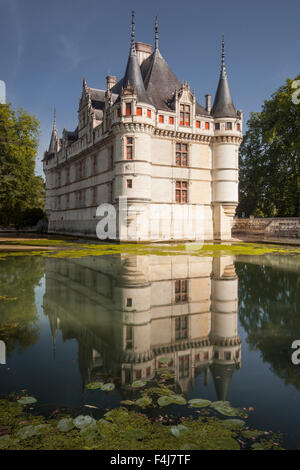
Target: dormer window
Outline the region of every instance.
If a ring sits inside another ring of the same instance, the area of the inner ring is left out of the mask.
[[[131,115],[131,103],[126,103],[126,116]]]
[[[190,105],[185,105],[181,104],[180,107],[180,125],[183,126],[190,126]]]
[[[232,122],[226,122],[226,130],[232,130]]]
[[[220,130],[220,123],[216,123],[215,126],[215,130]]]

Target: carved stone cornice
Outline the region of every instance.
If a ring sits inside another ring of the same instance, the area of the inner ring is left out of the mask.
[[[212,143],[221,144],[232,144],[232,143],[240,145],[243,139],[239,136],[234,136],[230,135],[224,136],[226,135],[223,135],[219,136],[214,136],[212,139]]]

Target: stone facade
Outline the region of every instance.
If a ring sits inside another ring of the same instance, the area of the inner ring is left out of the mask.
[[[58,138],[55,121],[49,148],[44,157],[44,170],[46,177],[46,209],[49,221],[49,232],[96,237],[96,228],[102,214],[96,214],[98,205],[106,203],[112,204],[116,209],[117,222],[115,238],[121,240],[151,241],[170,240],[231,240],[231,226],[238,200],[238,152],[242,137],[242,113],[235,110],[231,98],[223,58],[219,84],[213,108],[210,104],[210,95],[206,95],[206,108],[199,105],[188,84],[179,81],[161,55],[158,46],[158,28],[156,24],[156,45],[154,53],[150,45],[135,42],[133,24],[132,42],[125,75],[117,84],[116,77],[107,76],[107,90],[90,89],[84,79],[78,114],[78,126],[73,133],[64,129],[62,139]],[[120,200],[126,198],[126,214],[120,217]],[[126,228],[125,236],[121,236],[122,222]]]
[[[248,218],[235,219],[233,224],[232,231],[234,235],[261,236],[265,238],[277,238],[300,239],[300,218],[295,217],[285,218],[256,218],[252,217],[248,219]]]

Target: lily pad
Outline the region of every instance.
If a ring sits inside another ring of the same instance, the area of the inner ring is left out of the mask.
[[[16,401],[20,404],[25,405],[33,404],[37,402],[37,401],[34,397],[28,396],[24,397],[23,397]]]
[[[264,450],[264,448],[261,443],[255,443],[251,445],[251,448],[254,450]]]
[[[120,401],[120,405],[121,404],[129,406],[135,405],[136,402],[131,400],[122,400],[124,401]]]
[[[198,450],[198,446],[196,444],[192,443],[186,443],[181,446],[180,450]]]
[[[86,385],[87,390],[88,389],[91,390],[99,389],[103,389],[102,388],[104,384],[103,382],[93,382]]]
[[[245,421],[237,419],[228,419],[224,421],[223,420],[223,424],[227,427],[232,430],[238,430],[242,429],[245,424]]]
[[[83,427],[80,431],[80,435],[86,440],[91,440],[95,439],[99,435],[97,427],[96,422],[94,422],[87,426]]]
[[[169,397],[172,398],[172,402],[175,404],[181,405],[185,405],[186,403],[186,402],[185,398],[180,395],[173,395]]]
[[[95,424],[96,424],[96,420],[90,416],[86,415],[87,416],[81,415],[80,415],[74,419],[73,422],[75,427],[79,429],[82,429],[94,423]]]
[[[140,388],[144,387],[147,383],[146,381],[142,380],[136,380],[138,381],[134,381],[132,384],[132,387],[135,388]]]
[[[0,449],[6,449],[9,445],[10,440],[10,436],[8,435],[3,435],[5,436],[0,436]]]
[[[167,405],[173,404],[173,401],[172,396],[162,396],[160,397],[159,397],[157,402],[160,407],[169,406]]]
[[[101,390],[107,392],[113,391],[115,389],[115,385],[112,383],[107,383],[101,386]]]
[[[242,436],[247,439],[257,438],[264,434],[264,432],[263,431],[255,430],[246,430],[242,432]]]
[[[212,404],[211,405],[216,411],[225,416],[238,416],[239,414],[239,410],[235,409],[230,406],[229,402],[215,402]]]
[[[197,399],[192,399],[188,401],[188,404],[193,407],[197,408],[201,408],[210,406],[211,405],[211,401],[206,399],[199,399],[195,398]]]
[[[43,434],[45,431],[49,429],[49,426],[45,424],[40,424],[42,425],[33,426],[35,425],[30,425],[23,427],[17,432],[17,436],[19,440],[24,440],[26,439],[34,436]]]
[[[173,435],[178,438],[179,436],[180,438],[180,433],[184,431],[188,431],[188,428],[185,426],[181,424],[177,425],[179,426],[172,426],[170,430]]]
[[[75,427],[74,422],[72,418],[64,418],[60,420],[57,425],[57,429],[61,432],[68,432],[74,428]]]
[[[150,406],[152,403],[152,399],[150,397],[144,396],[144,397],[137,399],[135,403],[136,403],[137,406],[144,408]]]

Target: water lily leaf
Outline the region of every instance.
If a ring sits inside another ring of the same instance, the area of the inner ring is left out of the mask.
[[[87,416],[81,415],[80,415],[74,419],[73,422],[75,427],[79,429],[82,429],[92,424],[96,424],[96,420],[90,416],[86,415]]]
[[[158,405],[161,407],[167,406],[173,403],[173,401],[172,396],[162,396],[158,398]]]
[[[169,398],[172,398],[173,403],[176,404],[181,405],[185,405],[186,403],[186,402],[185,398],[180,395],[173,395]]]
[[[237,430],[241,429],[245,425],[245,421],[237,419],[228,419],[224,421],[223,420],[223,424],[227,427],[232,430]]]
[[[17,436],[19,440],[24,440],[31,437],[42,434],[47,430],[49,429],[49,425],[43,424],[35,426],[34,425],[30,425],[23,427],[17,432]]]
[[[107,383],[101,386],[101,390],[104,391],[109,392],[115,389],[115,385],[112,383]]]
[[[34,397],[28,396],[24,397],[23,397],[16,401],[20,404],[25,405],[33,404],[37,402],[37,401]]]
[[[86,385],[87,390],[88,389],[93,390],[97,389],[101,389],[104,384],[103,382],[93,382]]]
[[[132,384],[132,387],[135,388],[140,388],[144,387],[147,383],[146,381],[142,380],[136,380],[138,381],[134,381]]]
[[[223,415],[228,416],[238,416],[239,414],[239,410],[235,409],[230,406],[228,402],[215,402],[213,408],[218,412]]]
[[[152,399],[150,397],[146,396],[141,398],[140,398],[135,401],[137,402],[135,402],[137,406],[144,408],[151,405],[152,403]]]
[[[64,418],[60,420],[57,425],[57,429],[61,432],[68,432],[74,428],[75,426],[72,418]]]
[[[124,400],[119,402],[121,403],[121,404],[130,406],[135,405],[135,401],[129,400]]]
[[[199,399],[195,398],[197,399],[192,399],[188,401],[188,404],[193,407],[197,408],[201,408],[210,406],[211,405],[211,401],[206,399]]]
[[[5,435],[0,437],[0,449],[6,449],[9,445],[10,440],[10,436],[9,435]]]
[[[125,437],[131,440],[141,440],[145,439],[148,435],[145,431],[138,429],[134,429],[126,431],[125,430],[124,435]]]
[[[87,426],[83,427],[80,431],[80,435],[86,440],[92,440],[99,436],[98,430],[97,427],[96,422],[94,422]]]

